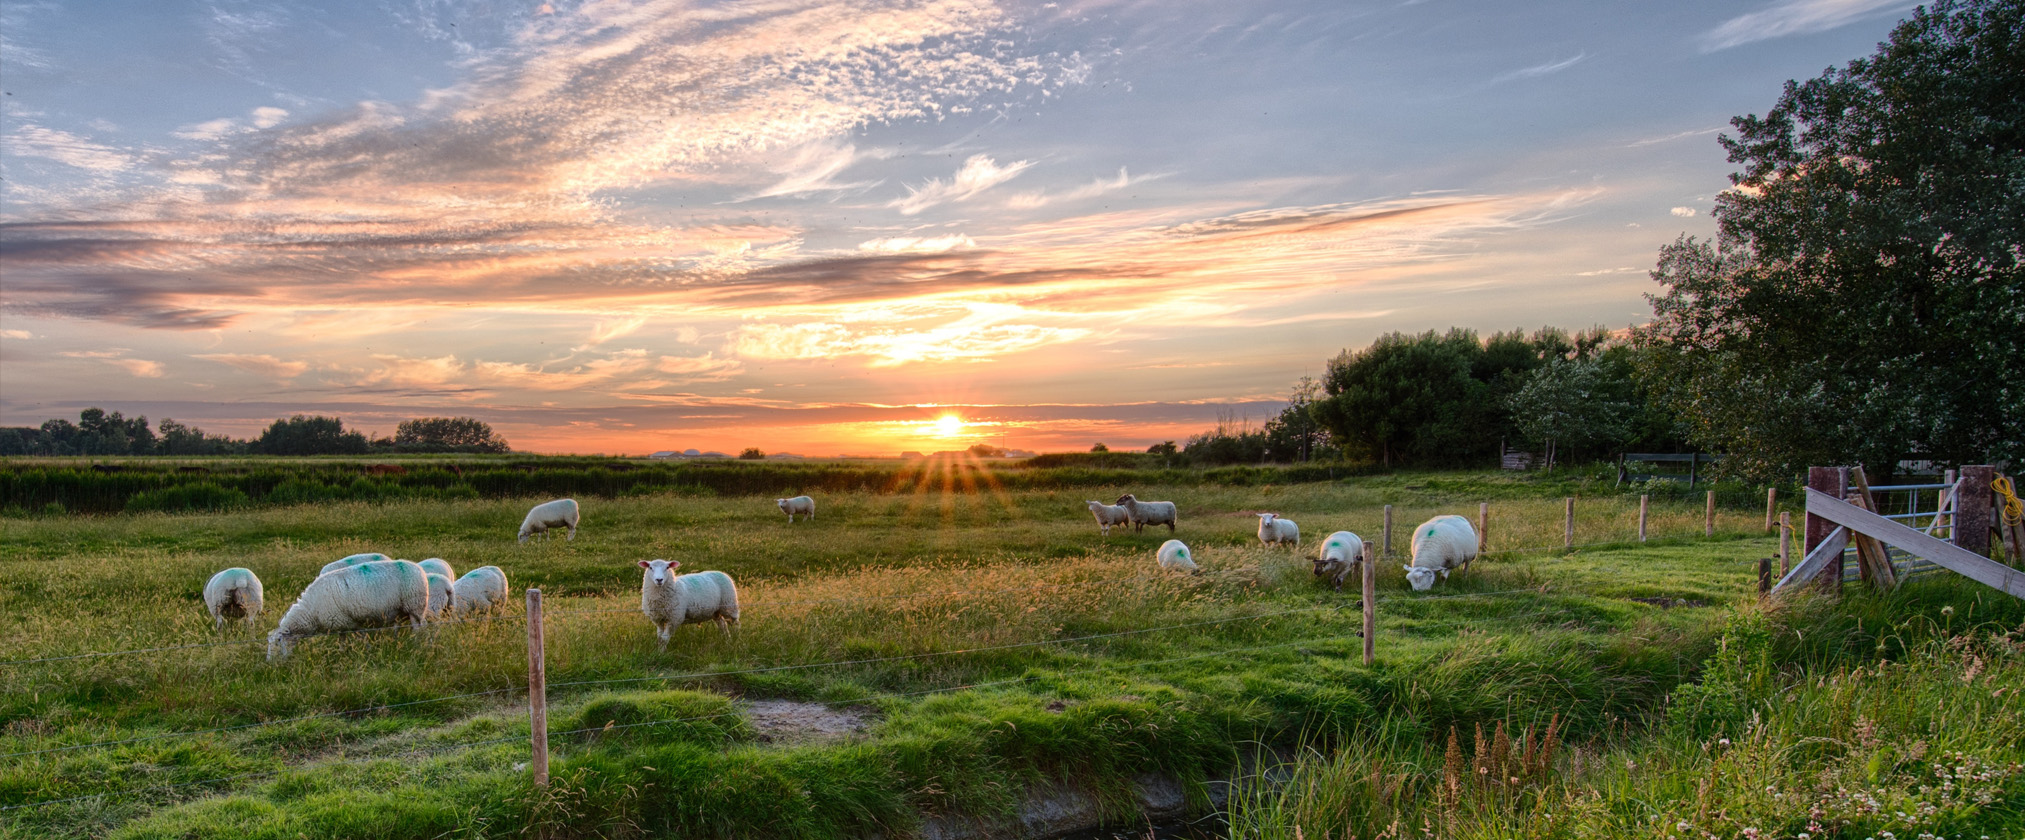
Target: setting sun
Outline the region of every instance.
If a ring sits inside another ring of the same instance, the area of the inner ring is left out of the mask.
[[[958,417],[954,415],[944,415],[934,422],[934,428],[937,434],[943,437],[954,437],[960,435],[964,430],[966,424]]]

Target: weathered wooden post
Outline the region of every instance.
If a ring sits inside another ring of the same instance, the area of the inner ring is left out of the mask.
[[[1789,513],[1782,511],[1779,515],[1779,549],[1780,575],[1782,579],[1792,569],[1791,556],[1791,541],[1793,532]]]
[[[1842,467],[1809,467],[1808,487],[1838,499],[1845,498],[1847,483],[1847,469]],[[1832,523],[1809,512],[1805,519],[1802,557],[1810,554],[1837,527]],[[1844,558],[1839,554],[1827,562],[1817,578],[1818,585],[1825,591],[1836,592],[1840,589],[1843,572]]]
[[[1767,494],[1765,529],[1765,533],[1770,534],[1774,532],[1775,520],[1777,513],[1777,498],[1776,487],[1768,487]]]
[[[1766,597],[1769,593],[1773,582],[1772,571],[1772,558],[1766,557],[1759,560],[1758,577],[1758,591],[1761,598]]]
[[[1479,557],[1486,553],[1488,541],[1488,502],[1481,502],[1477,526],[1479,540],[1477,548]]]
[[[1996,475],[1995,467],[1989,465],[1962,466],[1955,494],[1955,512],[1952,542],[1957,546],[1990,557],[1989,533],[1992,527],[1992,483]]]
[[[1375,663],[1375,596],[1376,558],[1370,543],[1365,543],[1364,548],[1364,558],[1362,580],[1362,619],[1364,664],[1368,666]]]
[[[1647,538],[1647,531],[1649,500],[1649,494],[1641,494],[1640,499],[1637,528],[1637,534],[1640,542],[1645,542]]]
[[[530,763],[535,786],[546,789],[549,779],[548,740],[545,687],[545,660],[541,592],[537,587],[526,590],[527,602],[529,706],[531,731],[532,757]]]
[[[1566,497],[1565,504],[1564,548],[1572,548],[1574,544],[1575,526],[1575,497]]]
[[[1384,506],[1383,531],[1383,543],[1382,556],[1389,557],[1393,556],[1392,547],[1393,513],[1393,506],[1389,504]]]
[[[1705,536],[1713,536],[1715,530],[1716,492],[1712,490],[1706,493],[1705,526]]]

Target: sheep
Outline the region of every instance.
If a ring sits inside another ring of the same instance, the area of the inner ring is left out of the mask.
[[[453,583],[453,606],[455,614],[460,616],[473,612],[488,611],[505,605],[509,592],[506,576],[498,566],[488,565],[470,571]]]
[[[680,625],[714,620],[727,637],[739,618],[736,588],[731,578],[723,572],[714,570],[676,576],[681,561],[655,560],[638,562],[644,570],[641,592],[643,613],[656,625],[660,651],[665,652],[672,628]]]
[[[418,563],[427,573],[442,575],[447,579],[454,581],[457,577],[451,565],[441,558],[428,558]]]
[[[268,637],[268,660],[273,661],[289,657],[294,640],[322,633],[352,630],[372,626],[395,625],[405,620],[419,629],[430,608],[429,582],[419,565],[402,559],[364,564],[323,574],[306,588]]]
[[[447,576],[433,572],[424,572],[429,595],[425,619],[436,620],[443,618],[452,611],[454,600],[453,582]]]
[[[1175,531],[1178,514],[1175,504],[1170,501],[1141,502],[1131,494],[1125,494],[1117,501],[1117,505],[1126,508],[1129,520],[1134,527],[1135,532],[1142,531],[1146,524],[1167,524],[1171,533]]]
[[[1345,580],[1360,569],[1360,565],[1363,561],[1364,543],[1358,535],[1347,531],[1338,531],[1329,535],[1325,540],[1314,563],[1314,575],[1319,578],[1326,576],[1328,581],[1333,582],[1335,591],[1340,592]]]
[[[805,494],[797,497],[776,499],[777,506],[781,511],[789,516],[790,525],[794,522],[797,514],[804,515],[806,519],[813,520],[815,513],[815,503],[813,499]]]
[[[325,574],[339,569],[352,567],[370,562],[383,562],[396,559],[384,554],[375,552],[370,552],[351,555],[329,563],[321,568],[319,575]]]
[[[1467,518],[1454,515],[1442,515],[1430,519],[1414,529],[1411,545],[1412,564],[1403,566],[1413,590],[1428,590],[1438,578],[1446,579],[1451,571],[1469,566],[1476,556],[1478,540],[1476,531]]]
[[[518,532],[518,542],[525,544],[533,533],[546,536],[548,530],[555,527],[568,527],[567,539],[572,542],[581,518],[579,508],[575,499],[559,499],[537,505],[530,509]]]
[[[203,600],[214,621],[214,630],[221,630],[226,620],[243,618],[247,625],[252,626],[265,605],[262,583],[251,570],[239,566],[220,571],[210,578],[203,590]]]
[[[1258,537],[1265,545],[1292,543],[1297,549],[1300,542],[1298,525],[1294,521],[1281,518],[1275,513],[1259,513]]]
[[[1098,501],[1086,501],[1088,508],[1095,518],[1102,535],[1108,537],[1110,528],[1115,525],[1123,525],[1129,523],[1129,516],[1127,511],[1123,506],[1107,505]]]
[[[1165,570],[1176,571],[1184,571],[1194,574],[1200,574],[1199,568],[1193,561],[1188,547],[1178,539],[1171,539],[1164,542],[1157,551],[1157,560],[1160,567]]]

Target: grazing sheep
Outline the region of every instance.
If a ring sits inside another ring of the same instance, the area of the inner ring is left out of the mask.
[[[1338,531],[1329,535],[1325,540],[1314,563],[1314,576],[1324,578],[1334,584],[1335,591],[1340,592],[1344,582],[1349,576],[1358,571],[1363,560],[1364,544],[1360,537],[1349,531]]]
[[[579,507],[575,499],[559,499],[537,505],[530,509],[518,532],[518,541],[525,544],[532,534],[542,534],[546,538],[547,530],[557,527],[568,527],[567,540],[573,541],[580,519]]]
[[[487,612],[505,605],[509,591],[506,577],[500,567],[488,565],[470,571],[453,583],[454,613],[460,616],[474,612]]]
[[[1298,525],[1294,521],[1281,518],[1275,513],[1260,513],[1258,533],[1261,542],[1267,545],[1278,544],[1291,544],[1298,548],[1300,540]]]
[[[454,581],[457,576],[448,562],[440,558],[428,558],[418,563],[426,573],[437,574]]]
[[[268,636],[268,660],[286,659],[296,639],[318,634],[411,622],[418,630],[429,611],[429,587],[426,574],[418,564],[402,560],[369,563],[330,572],[315,578]]]
[[[1452,570],[1467,568],[1476,557],[1478,540],[1474,527],[1465,517],[1454,515],[1442,515],[1430,519],[1414,529],[1411,544],[1412,564],[1403,566],[1414,590],[1426,590],[1432,587],[1438,576],[1445,580]]]
[[[251,627],[264,607],[263,584],[251,570],[239,566],[220,571],[210,578],[203,590],[203,598],[208,610],[214,619],[214,630],[222,629],[226,619],[242,619]]]
[[[1123,506],[1107,505],[1098,501],[1086,501],[1089,510],[1093,514],[1103,536],[1108,536],[1110,528],[1115,525],[1124,525],[1129,523],[1129,514]]]
[[[676,576],[680,561],[655,560],[638,562],[644,570],[642,588],[642,611],[656,625],[660,651],[665,651],[672,628],[684,624],[715,620],[727,636],[739,617],[736,588],[731,578],[723,572],[714,570]]]
[[[1158,548],[1157,559],[1159,565],[1163,570],[1184,571],[1194,574],[1199,574],[1199,568],[1192,559],[1189,548],[1178,539],[1169,539]]]
[[[447,576],[434,572],[424,572],[428,590],[428,603],[425,618],[429,620],[437,620],[446,616],[451,610],[454,600],[453,582]]]
[[[795,521],[795,516],[799,514],[804,516],[807,520],[812,520],[815,514],[815,503],[813,499],[805,494],[797,497],[776,499],[777,506],[781,511],[789,516],[790,525]]]
[[[328,573],[339,569],[351,567],[371,562],[385,562],[395,559],[387,555],[375,552],[370,552],[351,555],[327,564],[320,570],[319,575]]]
[[[1171,532],[1175,532],[1178,513],[1175,504],[1170,501],[1141,502],[1131,494],[1125,494],[1117,501],[1117,505],[1126,508],[1129,520],[1134,527],[1135,532],[1142,531],[1145,525],[1167,524]]]

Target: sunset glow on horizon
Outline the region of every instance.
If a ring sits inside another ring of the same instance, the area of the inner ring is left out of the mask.
[[[380,435],[413,416],[476,416],[524,451],[643,454],[668,449],[882,455],[987,443],[1028,450],[1138,449],[1205,430],[1221,415],[1267,420],[1299,376],[1321,376],[1328,358],[1393,330],[1624,326],[1645,320],[1653,254],[1680,234],[1710,235],[1708,211],[1730,168],[1714,138],[1732,115],[1765,111],[1784,82],[1867,53],[1909,3],[1782,0],[1670,6],[1139,2],[996,3],[989,0],[448,2],[292,4],[59,1],[5,6],[0,107],[0,425],[33,425],[92,405],[244,437],[292,413],[328,414]]]

